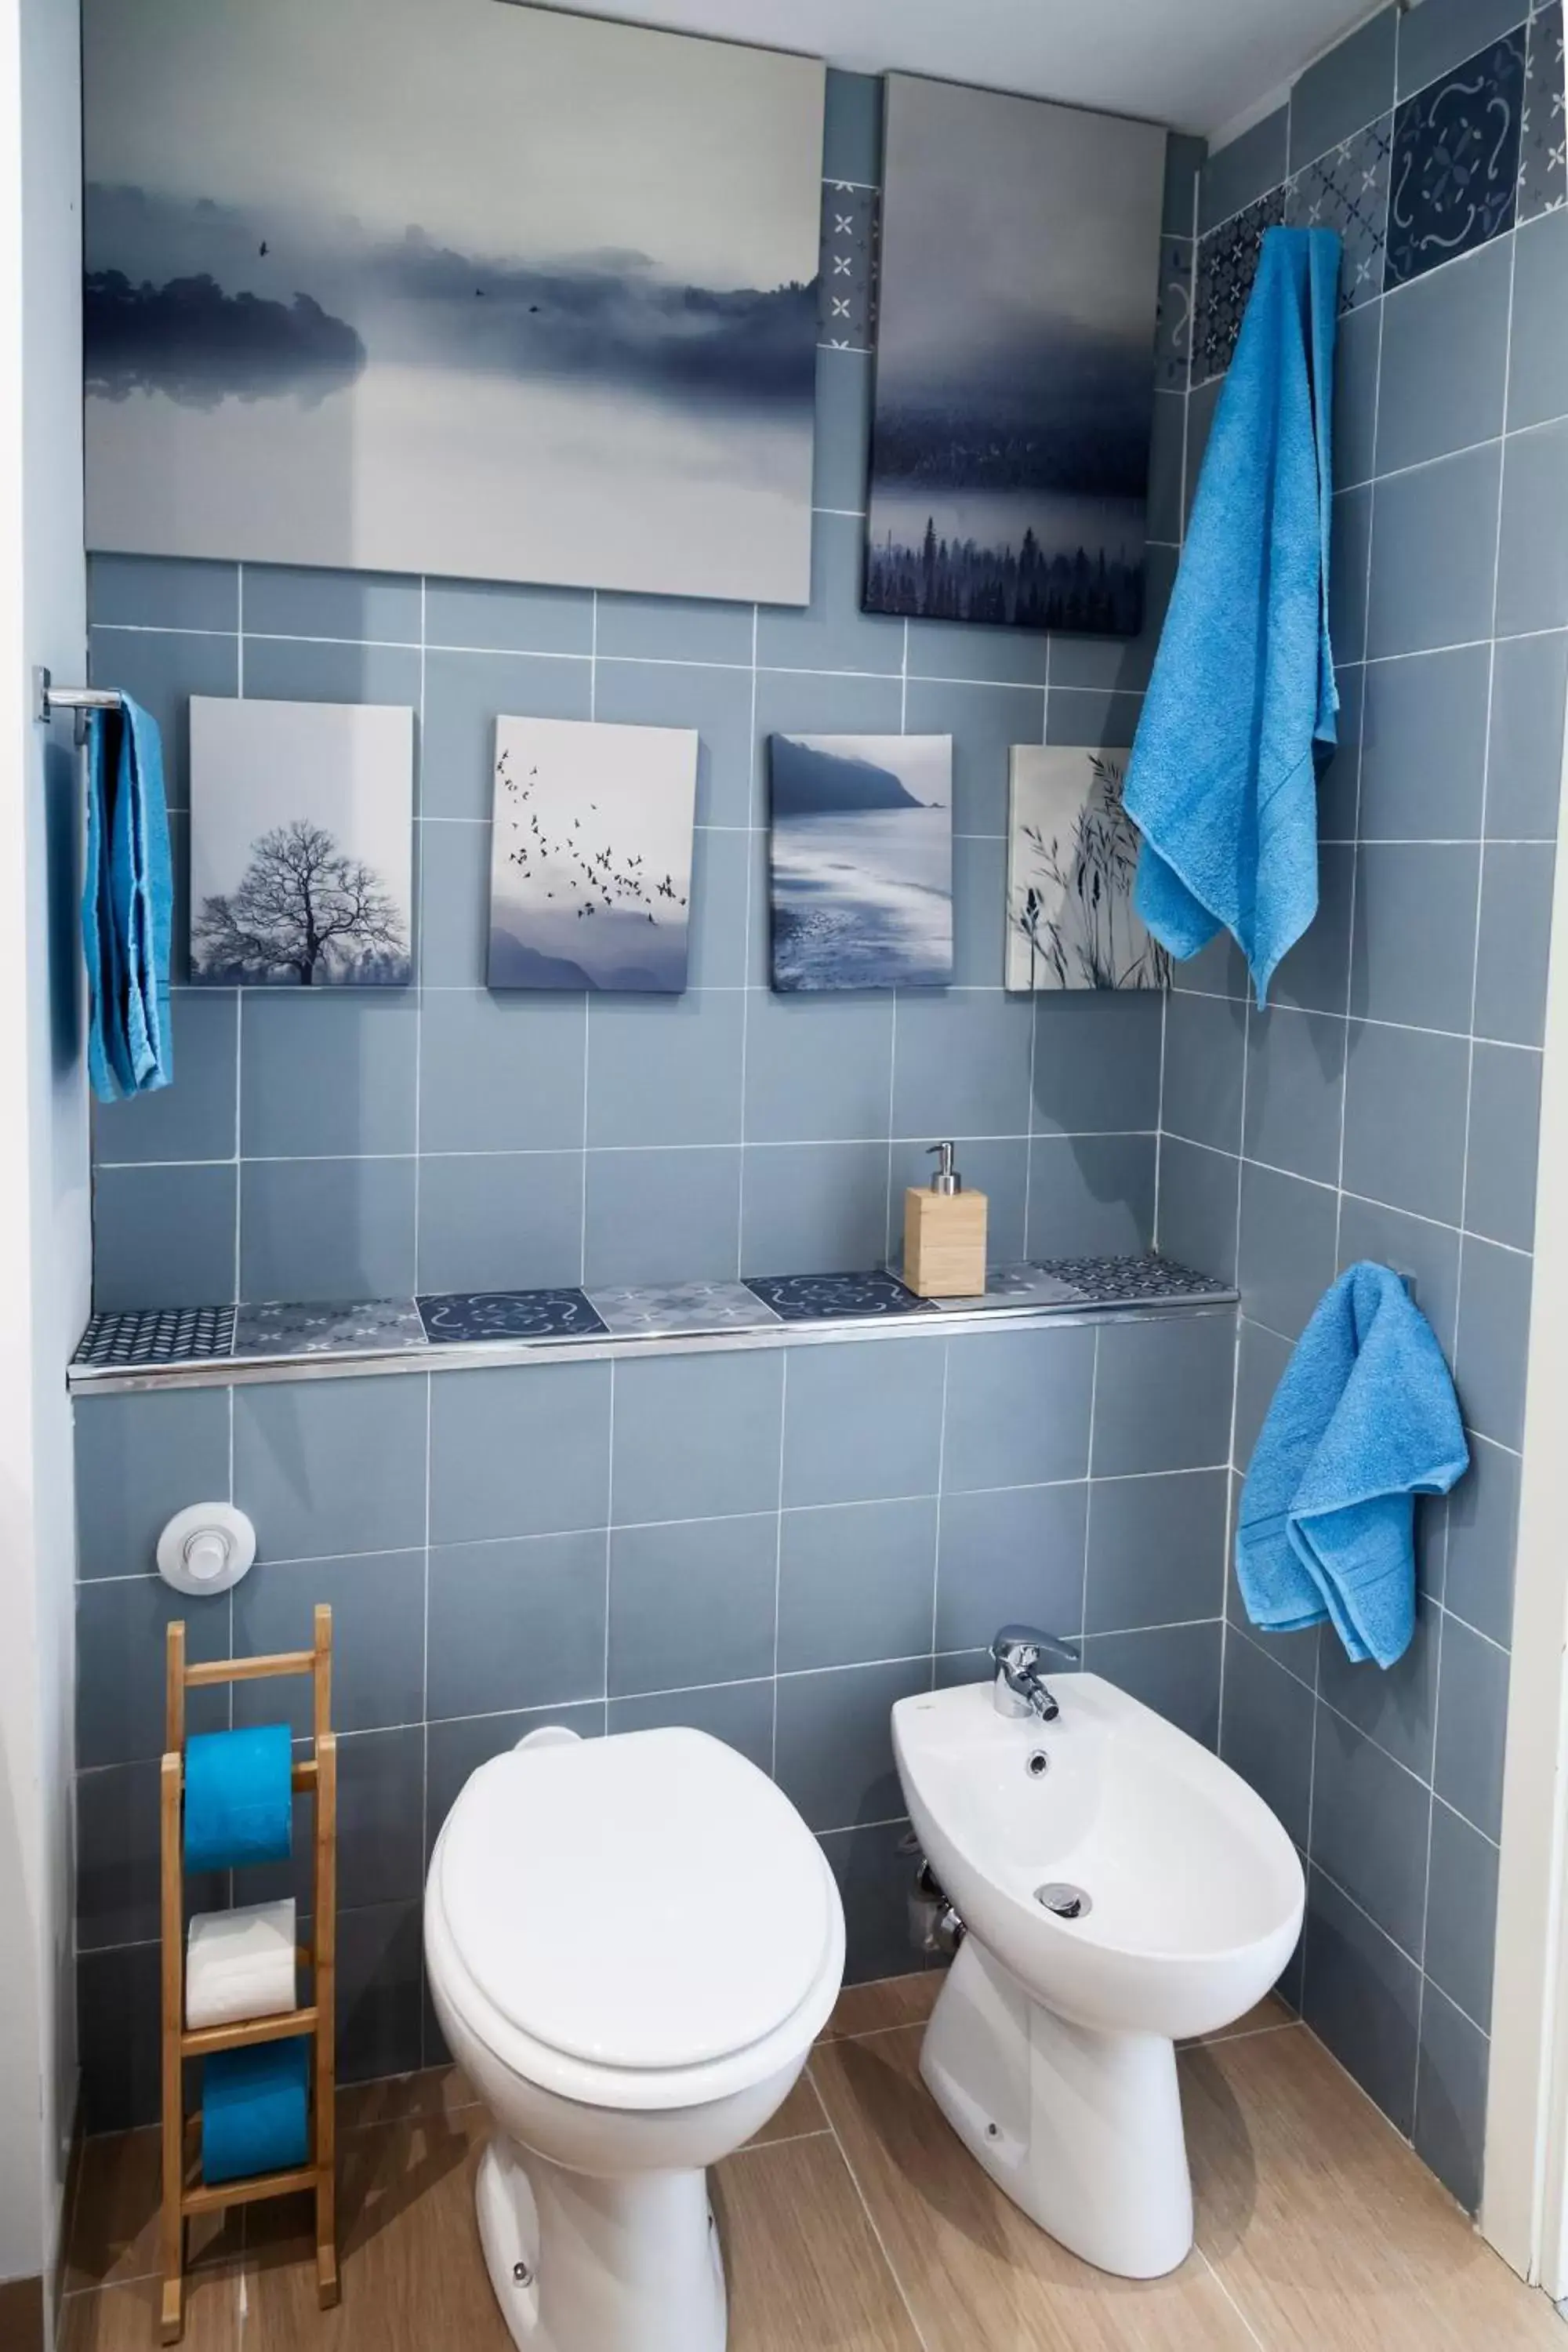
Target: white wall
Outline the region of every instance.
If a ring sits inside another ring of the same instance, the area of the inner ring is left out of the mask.
[[[44,661],[60,680],[80,680],[86,656],[80,483],[79,76],[76,0],[0,0],[0,2279],[50,2270],[76,2079],[71,1979],[69,1779],[74,1547],[65,1363],[88,1312],[90,1224],[75,908],[79,776],[67,733],[57,725],[52,740],[32,724],[27,687],[29,665]]]

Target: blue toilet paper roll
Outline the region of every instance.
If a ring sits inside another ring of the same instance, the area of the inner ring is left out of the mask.
[[[190,1737],[185,1750],[184,1853],[186,1870],[211,1870],[285,1859],[290,1852],[292,1825],[291,1740],[289,1726],[279,1724]]]
[[[308,2152],[308,2041],[292,2037],[215,2053],[204,2061],[201,2145],[203,2181],[210,2185],[304,2165]]]

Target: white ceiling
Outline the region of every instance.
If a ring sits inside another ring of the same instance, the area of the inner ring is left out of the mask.
[[[897,69],[1046,97],[1163,121],[1205,134],[1235,123],[1370,12],[1369,0],[566,0],[574,10],[824,57],[830,64],[870,72]]]

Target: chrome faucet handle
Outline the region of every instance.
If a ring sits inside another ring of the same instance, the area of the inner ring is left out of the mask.
[[[1074,1669],[1079,1663],[1078,1651],[1035,1627],[1015,1622],[1001,1628],[991,1645],[994,1669],[994,1699],[998,1711],[1008,1716],[1032,1715],[1046,1722],[1055,1720],[1060,1709],[1042,1677],[1041,1667],[1047,1655]]]

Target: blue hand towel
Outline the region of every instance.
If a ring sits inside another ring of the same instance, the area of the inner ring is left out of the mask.
[[[1318,905],[1316,786],[1317,750],[1333,746],[1337,699],[1328,628],[1332,371],[1341,243],[1332,231],[1273,228],[1265,236],[1255,282],[1213,425],[1189,531],[1127,773],[1123,803],[1143,835],[1133,900],[1147,927],[1177,959],[1192,957],[1224,926],[1246,956],[1261,1006],[1275,966],[1310,924]]]
[[[168,1000],[172,904],[172,870],[159,731],[151,716],[127,696],[117,709],[95,710],[89,720],[86,845],[81,919],[89,992],[89,1070],[99,1099],[110,1102],[168,1085],[174,1074]]]
[[[1408,1646],[1415,1622],[1414,1495],[1447,1492],[1468,1466],[1468,1453],[1451,1378],[1436,1337],[1397,1276],[1383,1265],[1362,1261],[1341,1276],[1319,1303],[1289,1360],[1259,1434],[1241,1498],[1236,1551],[1237,1578],[1249,1617],[1258,1626],[1282,1633],[1331,1619],[1350,1657],[1391,1666]]]

